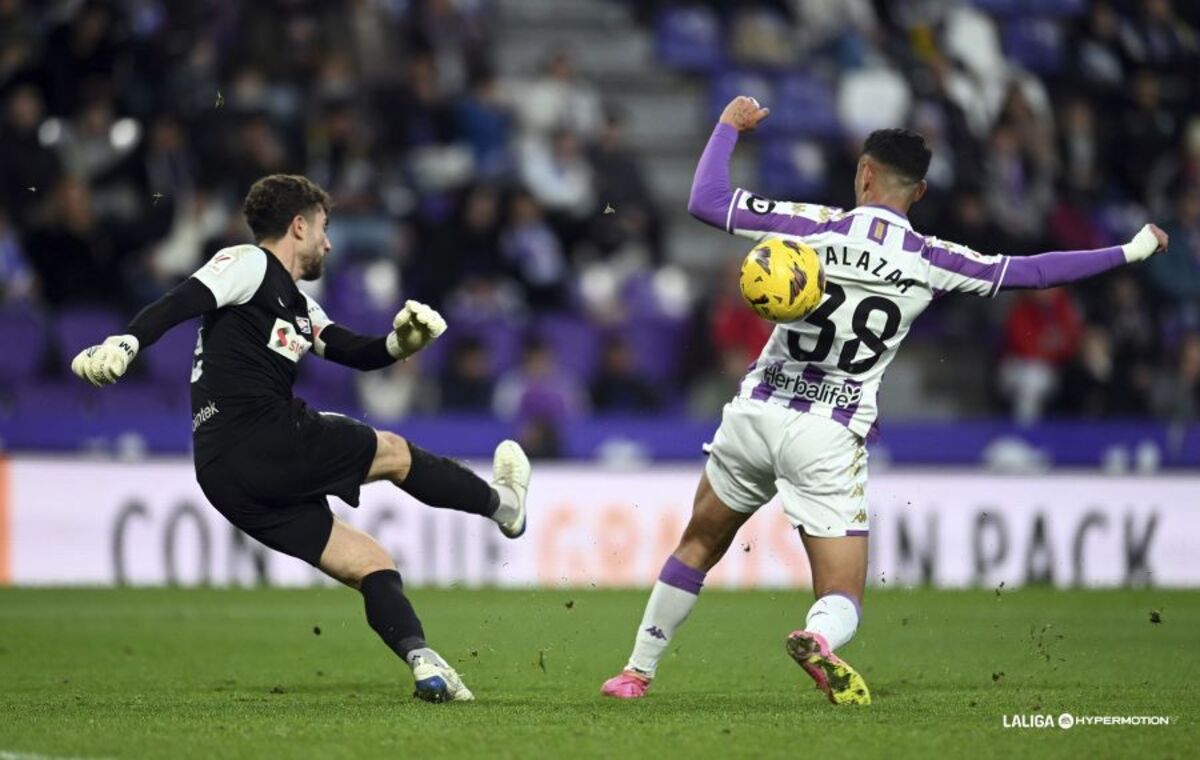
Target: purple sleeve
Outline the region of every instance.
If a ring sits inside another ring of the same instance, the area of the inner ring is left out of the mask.
[[[736,128],[726,124],[717,124],[702,154],[695,173],[688,204],[688,211],[696,218],[710,225],[728,230],[727,222],[734,192],[730,181],[729,164],[738,136]]]
[[[1126,260],[1122,248],[1118,246],[1103,249],[1044,253],[1032,256],[1008,258],[999,283],[1000,289],[1047,288],[1082,280],[1125,264]]]

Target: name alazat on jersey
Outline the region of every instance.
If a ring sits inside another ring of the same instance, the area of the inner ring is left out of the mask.
[[[917,280],[910,278],[904,278],[902,270],[894,267],[885,275],[881,274],[888,268],[888,260],[879,255],[877,263],[872,267],[871,251],[863,250],[857,254],[849,251],[848,247],[842,245],[840,256],[834,246],[826,246],[824,250],[824,266],[835,264],[860,269],[892,284],[903,294],[912,286],[916,284]]]

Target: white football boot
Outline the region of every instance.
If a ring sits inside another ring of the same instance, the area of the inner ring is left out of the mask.
[[[474,695],[466,686],[455,670],[447,664],[440,664],[424,657],[418,655],[412,657],[412,667],[415,684],[414,696],[425,701],[434,703],[454,701],[474,701]]]
[[[495,449],[493,465],[493,477],[491,484],[500,496],[501,503],[494,518],[503,534],[509,538],[519,538],[526,530],[526,499],[531,473],[531,466],[527,456],[519,444],[511,440],[504,440]]]

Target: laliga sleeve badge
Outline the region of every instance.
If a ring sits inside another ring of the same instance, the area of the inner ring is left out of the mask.
[[[752,213],[759,215],[764,215],[769,213],[776,207],[776,201],[752,194],[748,194],[746,201],[746,208]]]

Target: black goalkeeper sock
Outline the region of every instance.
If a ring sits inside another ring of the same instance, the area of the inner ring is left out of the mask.
[[[426,646],[423,629],[410,602],[404,594],[401,576],[397,570],[379,570],[364,577],[359,586],[364,599],[368,623],[389,647],[406,662],[409,652]]]
[[[490,517],[494,515],[500,503],[498,493],[483,480],[457,462],[428,452],[409,442],[411,464],[407,477],[398,487],[429,506],[450,509]]]

